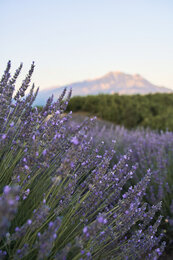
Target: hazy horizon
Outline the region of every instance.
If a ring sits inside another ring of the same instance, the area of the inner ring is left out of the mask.
[[[36,67],[32,80],[41,90],[49,87],[62,86],[75,82],[92,79],[99,78],[112,71],[120,71],[127,74],[139,74],[146,79],[155,85],[173,89],[173,36],[172,32],[173,26],[173,2],[169,0],[162,1],[160,0],[120,0],[90,0],[83,2],[76,0],[73,1],[67,0],[62,1],[58,0],[32,0],[28,1],[16,0],[0,0],[1,15],[0,18],[1,27],[0,56],[1,57],[0,68],[1,76],[9,59],[12,61],[12,73],[19,65],[22,61],[24,66],[20,78],[21,82],[29,69],[31,62],[35,61]]]

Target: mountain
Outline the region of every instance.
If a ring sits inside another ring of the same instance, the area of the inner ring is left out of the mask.
[[[148,81],[138,74],[133,75],[127,74],[120,72],[111,72],[100,78],[73,83],[65,86],[59,87],[55,87],[43,90],[40,91],[37,97],[36,101],[36,105],[44,105],[48,97],[53,94],[55,100],[58,98],[62,91],[66,87],[68,89],[72,88],[72,96],[81,95],[83,96],[88,95],[96,95],[100,93],[107,94],[112,94],[116,93],[123,94],[143,94],[141,95],[152,93],[172,93],[173,90],[164,87],[160,87],[153,84]]]

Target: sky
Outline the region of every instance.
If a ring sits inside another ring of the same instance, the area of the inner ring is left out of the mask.
[[[0,74],[1,76],[9,59],[12,63],[12,73],[23,61],[23,69],[20,77],[19,82],[24,78],[30,67],[33,60],[36,66],[32,81],[42,89],[54,86],[62,86],[73,82],[97,78],[111,71],[119,71],[131,74],[139,74],[154,84],[171,88],[173,89],[173,0],[89,0],[85,1],[79,0],[0,0]]]

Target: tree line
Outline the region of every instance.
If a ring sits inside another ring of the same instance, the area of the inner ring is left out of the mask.
[[[83,97],[84,96],[76,96],[71,99],[68,106],[68,111],[79,112],[86,112],[90,115],[95,115],[100,118],[114,123],[118,125],[123,125],[127,128],[130,129],[138,127],[150,127],[151,129],[166,130],[173,131],[173,94],[164,94],[156,93],[158,94],[138,95],[123,95],[115,94],[111,95],[105,94],[100,94],[95,96],[91,95]]]

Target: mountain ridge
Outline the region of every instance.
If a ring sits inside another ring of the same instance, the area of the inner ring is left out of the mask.
[[[134,94],[143,94],[141,95],[152,93],[173,93],[173,90],[165,87],[157,86],[151,83],[146,79],[139,74],[135,74],[133,75],[125,73],[118,71],[113,71],[95,79],[90,79],[72,83],[63,86],[48,88],[40,91],[36,100],[36,105],[45,105],[47,98],[53,94],[55,99],[57,99],[65,87],[68,89],[72,88],[72,96],[80,95],[84,96],[86,95],[109,94],[119,93],[120,95],[125,94],[129,95]]]

